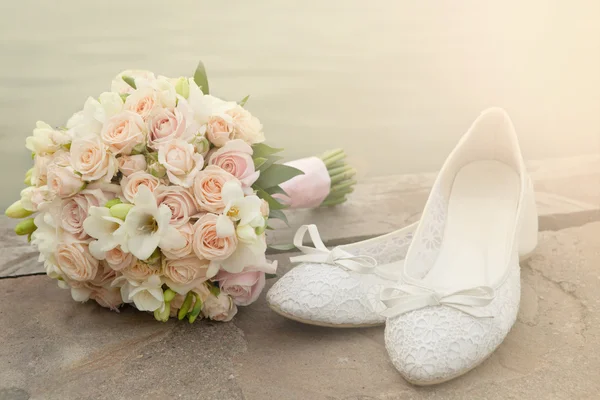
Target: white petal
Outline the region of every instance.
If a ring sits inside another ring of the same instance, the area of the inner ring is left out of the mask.
[[[209,279],[215,276],[218,272],[220,268],[220,262],[218,261],[214,261],[214,260],[210,262],[210,263],[206,273],[206,277]]]
[[[71,294],[74,301],[83,302],[87,301],[89,299],[91,292],[91,290],[87,288],[83,287],[79,288],[71,288]]]
[[[168,226],[166,234],[160,239],[159,245],[161,249],[169,250],[172,249],[179,249],[183,248],[186,244],[186,240],[184,236],[173,226]]]
[[[101,243],[98,240],[90,242],[89,246],[89,250],[92,256],[97,259],[100,260],[104,260],[105,258],[105,253],[102,249]]]
[[[156,235],[143,235],[141,234],[136,236],[129,238],[128,243],[128,248],[130,253],[140,260],[145,260],[149,258],[157,247],[160,241],[160,237]]]
[[[232,236],[235,234],[235,228],[233,223],[230,218],[225,215],[219,215],[217,219],[216,226],[217,237],[221,237],[220,238]]]
[[[254,196],[248,196],[238,201],[237,205],[240,211],[241,217],[240,224],[244,225],[250,223],[257,215],[261,215],[260,211],[261,205],[261,201],[258,197],[253,195]]]
[[[226,204],[233,202],[244,197],[244,193],[240,184],[237,180],[232,180],[225,183],[222,188],[221,192],[222,200]]]
[[[144,206],[155,210],[157,209],[156,200],[151,190],[145,185],[139,186],[139,187],[134,200],[134,204]]]

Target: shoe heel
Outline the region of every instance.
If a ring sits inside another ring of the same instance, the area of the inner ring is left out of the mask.
[[[519,239],[519,257],[520,261],[523,261],[530,257],[537,245],[538,241],[538,216],[533,187],[529,178],[528,177],[529,182],[528,189],[524,203],[524,212]]]

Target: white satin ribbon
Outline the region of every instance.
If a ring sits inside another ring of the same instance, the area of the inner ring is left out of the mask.
[[[372,257],[364,255],[355,256],[337,247],[331,250],[327,249],[320,237],[315,224],[301,226],[296,232],[293,243],[304,254],[299,256],[291,257],[290,261],[294,263],[301,262],[308,262],[328,264],[336,266],[345,270],[365,274],[375,274],[385,279],[396,280],[399,278],[399,274],[395,274],[377,267],[377,260]],[[315,247],[304,246],[303,241],[307,232]]]
[[[491,303],[495,296],[493,288],[486,286],[480,286],[469,289],[458,290],[453,292],[441,293],[431,289],[416,285],[404,283],[396,287],[385,288],[381,293],[380,299],[388,308],[381,313],[381,315],[388,318],[397,316],[412,311],[431,306],[435,306],[442,305],[454,308],[477,318],[485,318],[494,316],[481,310],[481,308],[486,306]]]

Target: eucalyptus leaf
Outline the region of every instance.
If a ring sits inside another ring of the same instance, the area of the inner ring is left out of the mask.
[[[279,210],[270,210],[269,214],[269,218],[282,220],[285,224],[289,226],[289,223],[287,217],[283,211]]]
[[[252,187],[257,190],[256,195],[260,198],[266,200],[269,205],[270,210],[280,210],[285,208],[286,206],[282,204],[270,195],[263,189],[259,187],[255,186]]]
[[[246,95],[248,96],[245,96],[242,100],[238,102],[239,105],[243,107],[247,102],[250,96],[251,95]]]
[[[255,170],[259,170],[260,167],[266,162],[267,162],[267,158],[259,157],[253,159],[254,163]]]
[[[195,82],[201,89],[204,94],[209,94],[209,87],[206,70],[204,65],[201,60],[198,65],[194,74],[193,78]]]
[[[268,155],[274,154],[280,152],[284,150],[283,148],[274,148],[267,145],[263,143],[258,143],[253,145],[252,144],[253,153],[253,157],[257,158],[258,157],[262,157],[264,158],[270,156]]]
[[[256,180],[256,185],[262,188],[270,188],[279,184],[287,181],[296,176],[305,174],[300,170],[290,166],[279,164],[274,164],[265,170],[261,171],[260,175],[257,181]]]
[[[268,247],[271,249],[281,251],[288,251],[296,249],[296,246],[292,244],[281,244],[279,245],[269,245]]]
[[[270,279],[275,278],[278,276],[275,274],[266,273],[265,276],[266,279]]]
[[[128,84],[128,85],[134,89],[137,89],[134,78],[129,76],[122,76],[122,80]]]

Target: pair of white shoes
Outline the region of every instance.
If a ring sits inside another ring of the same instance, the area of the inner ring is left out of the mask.
[[[294,243],[304,254],[290,260],[303,263],[277,281],[266,296],[272,310],[288,318],[310,324],[332,327],[363,327],[385,324],[385,344],[393,364],[407,381],[419,385],[435,384],[455,378],[474,368],[488,357],[502,342],[516,320],[520,299],[520,272],[519,259],[532,252],[537,243],[537,215],[531,182],[526,171],[513,125],[503,109],[492,108],[482,113],[449,156],[435,182],[419,222],[398,231],[376,238],[328,250],[322,242],[314,225],[305,225],[298,230]],[[311,237],[314,247],[302,246],[306,232]]]

